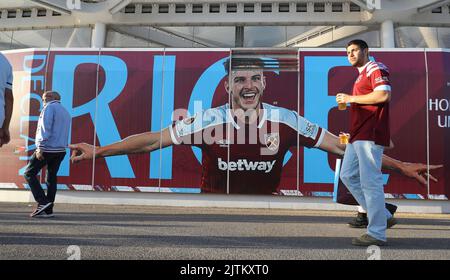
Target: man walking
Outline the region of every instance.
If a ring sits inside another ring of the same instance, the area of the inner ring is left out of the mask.
[[[369,49],[367,43],[361,40],[353,40],[348,43],[347,48],[348,59],[352,66],[358,69],[359,75],[354,84],[352,95],[341,93],[337,94],[336,99],[337,103],[351,103],[351,115],[350,142],[346,147],[340,178],[353,195],[361,207],[367,211],[368,220],[367,233],[358,238],[353,239],[352,244],[359,246],[386,245],[386,228],[396,223],[392,215],[385,207],[385,203],[381,168],[384,148],[390,146],[389,111],[389,103],[391,96],[391,88],[388,69],[383,63],[369,61]]]
[[[54,204],[57,188],[57,175],[61,162],[65,156],[68,143],[68,139],[70,124],[70,115],[60,102],[60,95],[54,91],[48,91],[43,94],[44,107],[41,112],[38,123],[36,134],[36,150],[32,156],[29,163],[26,168],[24,176],[29,185],[35,199],[38,204],[36,208],[30,215],[32,217],[53,217],[53,202]],[[45,194],[39,181],[36,176],[44,166],[47,166],[46,178],[47,190],[47,194]]]

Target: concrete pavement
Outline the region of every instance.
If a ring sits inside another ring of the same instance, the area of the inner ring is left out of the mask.
[[[191,259],[208,260],[214,259],[231,260],[282,260],[323,259],[352,259],[363,260],[376,257],[383,259],[450,259],[450,214],[395,214],[400,223],[388,231],[389,246],[380,248],[379,252],[367,252],[367,248],[351,246],[351,239],[364,233],[363,229],[352,229],[347,226],[347,222],[354,216],[354,212],[335,211],[285,210],[175,207],[90,205],[56,204],[55,209],[55,219],[33,219],[28,216],[32,209],[30,204],[22,203],[0,203],[0,259],[66,259],[71,258],[92,259],[170,259],[187,260]]]

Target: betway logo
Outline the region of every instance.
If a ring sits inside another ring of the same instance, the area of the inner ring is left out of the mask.
[[[255,170],[261,171],[265,171],[265,173],[269,173],[272,169],[276,161],[276,160],[271,161],[273,162],[267,161],[248,161],[245,159],[240,159],[236,161],[224,161],[220,158],[218,158],[218,167],[219,169],[224,171],[228,169],[228,170],[233,171],[257,171]]]

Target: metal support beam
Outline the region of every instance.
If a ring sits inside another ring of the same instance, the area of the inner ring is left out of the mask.
[[[101,48],[105,46],[106,34],[106,25],[105,23],[97,22],[99,23],[95,23],[95,25],[94,29],[92,33],[92,41],[91,39],[92,44],[91,47],[94,48]]]
[[[236,26],[235,31],[235,47],[243,47],[244,45],[244,26]]]
[[[395,48],[395,40],[394,25],[392,20],[385,20],[381,25],[381,44],[383,48]]]
[[[122,0],[118,2],[115,6],[108,10],[112,14],[114,14],[118,12],[132,2],[132,0]]]
[[[65,15],[71,15],[71,11],[67,9],[63,8],[48,1],[34,0],[29,0],[32,2],[40,6],[45,8],[59,13]]]
[[[363,32],[367,32],[370,28],[366,26],[342,26],[338,27],[328,27],[331,28],[329,32],[325,32],[321,31],[321,33],[313,34],[309,34],[304,37],[298,37],[296,42],[292,42],[292,40],[288,46],[297,47],[319,47],[324,45],[329,44],[335,41],[341,40],[346,38]]]
[[[350,1],[357,5],[361,7],[361,8],[370,12],[372,12],[374,9],[374,7],[370,7],[368,6],[366,1],[358,0],[352,0]]]
[[[123,35],[132,37],[141,40],[145,41],[152,44],[155,44],[161,47],[219,47],[212,44],[206,44],[200,40],[196,39],[195,40],[191,37],[173,32],[167,29],[158,27],[150,26],[146,27],[144,26],[134,27],[118,26],[110,25],[108,29]]]
[[[427,26],[450,27],[450,19],[448,12],[448,7],[443,3],[450,3],[450,0],[399,0],[391,1],[385,0],[336,0],[336,3],[342,1],[342,11],[332,11],[331,6],[326,4],[324,10],[316,11],[313,0],[304,1],[284,0],[247,0],[237,0],[232,2],[216,0],[188,0],[184,1],[174,0],[132,0],[86,1],[81,2],[81,9],[62,11],[67,0],[30,0],[33,6],[26,6],[16,7],[11,4],[7,6],[0,1],[0,30],[37,29],[45,29],[53,26],[57,28],[93,25],[98,22],[128,26],[205,26],[330,26],[368,26],[378,25],[387,20],[395,20],[396,24],[406,26]],[[349,10],[349,3],[371,3],[369,7],[377,1],[382,1],[382,10],[353,12]],[[35,3],[63,14],[55,15],[50,12],[45,15],[36,16]],[[422,12],[426,9],[432,9],[435,5],[444,5],[442,13],[417,13],[418,7]],[[135,5],[136,9],[129,9],[126,13],[122,7],[127,3]],[[31,16],[23,17],[21,11],[32,10]],[[201,9],[192,9],[192,2],[201,5]],[[186,9],[175,9],[177,5]],[[265,4],[264,10],[261,3]],[[146,9],[141,8],[145,5]]]
[[[417,11],[418,13],[422,13],[428,11],[429,11],[442,6],[446,4],[450,3],[450,0],[438,0],[440,1],[435,1],[424,6],[418,8]]]

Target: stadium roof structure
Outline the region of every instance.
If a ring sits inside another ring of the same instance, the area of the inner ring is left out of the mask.
[[[303,0],[298,1],[286,0],[134,0],[31,0],[21,1],[1,0],[0,5],[0,49],[33,46],[32,42],[48,42],[49,38],[43,30],[66,29],[67,33],[58,40],[56,32],[52,35],[53,45],[66,47],[79,46],[102,47],[106,46],[121,47],[137,46],[166,47],[317,47],[340,46],[342,41],[357,36],[362,36],[372,45],[380,47],[450,47],[450,0]]]

